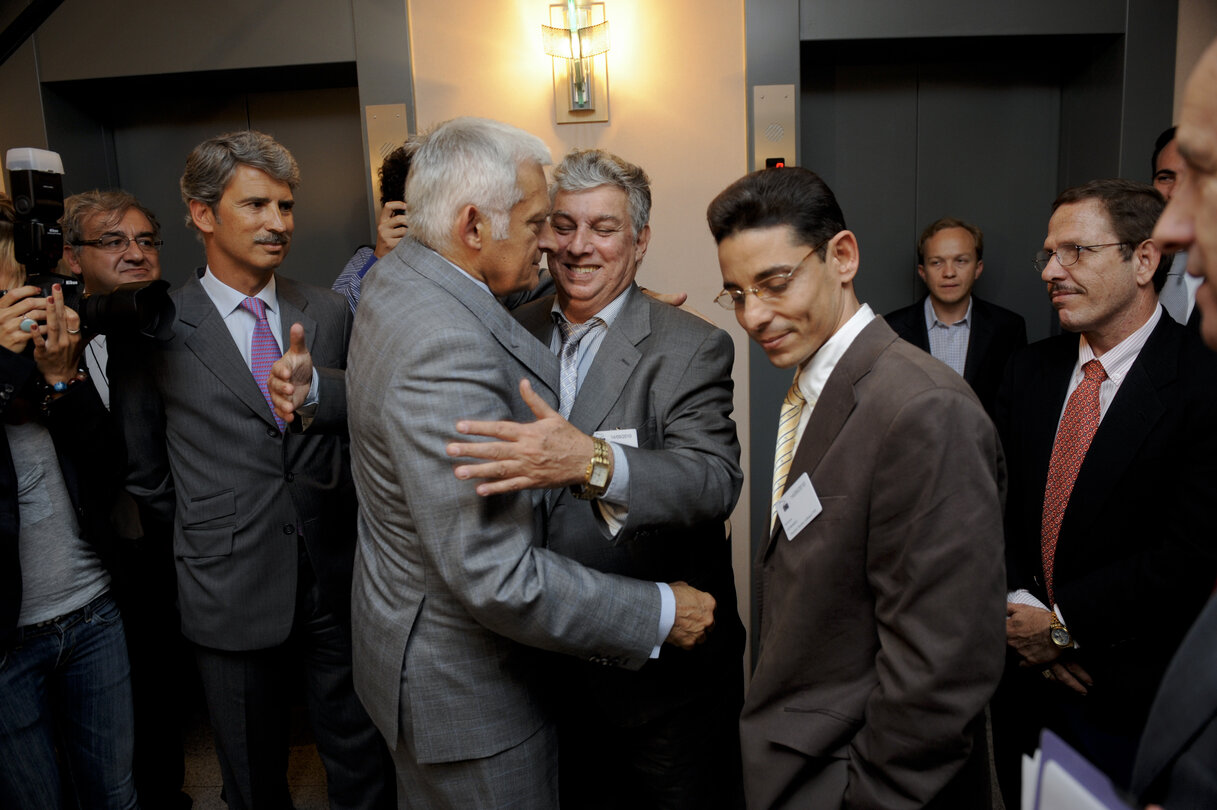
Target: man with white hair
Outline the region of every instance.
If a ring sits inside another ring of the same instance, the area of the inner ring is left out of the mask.
[[[559,392],[559,360],[511,317],[498,299],[536,284],[540,253],[538,241],[550,208],[543,169],[550,155],[539,139],[503,123],[462,117],[441,125],[423,139],[407,181],[408,237],[369,272],[350,351],[347,384],[353,467],[360,500],[359,538],[353,598],[356,690],[394,751],[402,807],[557,807],[557,739],[547,705],[542,657],[533,647],[575,655],[603,664],[638,669],[667,641],[690,648],[713,622],[714,599],[682,583],[659,584],[599,573],[539,547],[538,495],[521,491],[481,498],[472,483],[452,480],[452,461],[445,449],[458,416],[481,420],[529,420],[532,414],[517,392],[522,378],[552,406]]]

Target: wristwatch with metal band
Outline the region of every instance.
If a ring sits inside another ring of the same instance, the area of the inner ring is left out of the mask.
[[[585,475],[585,484],[572,488],[574,496],[586,500],[594,500],[603,497],[611,480],[612,466],[612,457],[611,448],[606,440],[593,437],[594,448],[593,454],[588,464]]]

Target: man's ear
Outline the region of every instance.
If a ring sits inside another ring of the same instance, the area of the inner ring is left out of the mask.
[[[484,239],[488,234],[489,224],[474,205],[468,204],[460,210],[455,226],[457,239],[469,249],[480,251],[484,246]]]
[[[635,251],[635,264],[640,264],[644,258],[648,248],[651,231],[649,224],[642,229],[636,240],[634,251]]]
[[[829,241],[826,246],[826,262],[831,263],[841,282],[852,282],[858,269],[860,257],[858,244],[855,236],[850,230],[842,230]]]
[[[928,285],[928,282],[924,268],[924,265],[918,263],[917,267],[917,271],[918,275],[922,281]]]
[[[978,260],[977,265],[976,273],[975,274],[975,278],[979,278],[983,271],[984,267],[983,260]]]
[[[187,203],[192,222],[200,232],[209,234],[213,232],[215,227],[215,223],[217,218],[213,209],[205,203],[199,200],[191,200]]]
[[[83,277],[83,270],[79,263],[75,248],[65,244],[63,251],[63,262],[73,274],[79,277]]]
[[[1133,253],[1134,273],[1138,286],[1152,285],[1154,276],[1162,257],[1161,250],[1152,239],[1148,239],[1136,246]]]

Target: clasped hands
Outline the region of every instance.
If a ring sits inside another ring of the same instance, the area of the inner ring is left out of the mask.
[[[445,449],[450,457],[483,459],[483,463],[459,464],[454,468],[454,475],[460,480],[483,479],[476,487],[478,495],[485,496],[522,490],[559,488],[584,482],[588,463],[593,453],[593,439],[572,425],[539,396],[525,378],[518,384],[521,395],[537,420],[531,423],[462,420],[457,422],[456,429],[461,434],[498,439],[491,442],[450,442]],[[690,649],[705,641],[706,635],[713,627],[716,604],[714,597],[683,582],[669,583],[676,601],[675,622],[665,642],[684,649]]]
[[[1038,668],[1050,674],[1051,679],[1084,696],[1094,681],[1081,665],[1069,655],[1070,651],[1059,647],[1051,641],[1051,621],[1055,614],[1051,611],[1032,605],[1007,603],[1007,644],[1021,657],[1020,666],[1027,668]]]

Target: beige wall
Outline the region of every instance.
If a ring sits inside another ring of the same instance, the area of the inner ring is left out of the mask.
[[[1178,29],[1176,59],[1176,80],[1174,102],[1174,121],[1178,120],[1186,82],[1203,52],[1217,37],[1217,2],[1213,0],[1179,0],[1178,9]]]
[[[705,223],[705,208],[716,193],[747,170],[743,0],[605,0],[612,46],[608,56],[610,115],[608,123],[555,124],[551,61],[541,50],[540,25],[550,17],[546,0],[467,0],[456,15],[448,4],[421,1],[409,4],[417,119],[420,130],[461,114],[499,119],[541,136],[557,160],[572,147],[602,147],[642,166],[652,178],[652,242],[638,278],[642,285],[664,291],[687,291],[693,306],[730,332],[736,341],[735,418],[744,441],[748,422],[747,341],[731,314],[710,303],[721,287],[714,246]],[[746,486],[733,522],[735,537],[735,566],[740,603],[747,616],[749,566]]]

